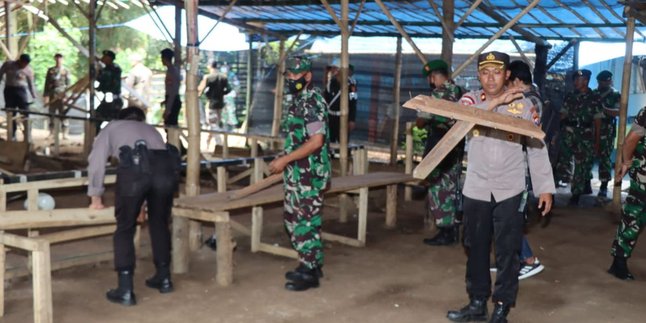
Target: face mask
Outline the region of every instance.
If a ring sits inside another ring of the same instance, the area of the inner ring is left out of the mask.
[[[296,80],[288,79],[287,78],[286,83],[288,87],[289,92],[293,94],[297,94],[298,93],[306,87],[306,81],[304,76],[302,76],[302,77]]]

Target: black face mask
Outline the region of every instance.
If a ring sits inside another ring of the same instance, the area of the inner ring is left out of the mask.
[[[307,83],[305,79],[305,76],[302,76],[302,77],[296,80],[288,79],[286,79],[286,83],[288,87],[289,92],[293,94],[297,94],[298,93],[306,87]]]

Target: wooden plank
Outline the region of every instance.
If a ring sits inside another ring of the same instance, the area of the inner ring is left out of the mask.
[[[479,125],[523,135],[534,138],[544,139],[545,133],[531,121],[513,117],[490,111],[474,107],[439,99],[435,99],[429,96],[423,95],[419,95],[414,98],[406,102],[403,106],[410,109],[417,110],[454,119],[471,122]]]
[[[237,182],[247,177],[251,176],[252,172],[253,174],[253,169],[251,168],[248,169],[238,174],[227,179],[227,184],[232,184]]]
[[[33,262],[33,289],[34,323],[49,323],[53,322],[53,311],[51,281],[51,272],[50,251],[49,244],[45,242],[43,249],[32,252]]]
[[[297,252],[292,249],[284,248],[286,247],[275,246],[270,244],[264,243],[260,243],[258,251],[264,252],[277,255],[295,259],[298,259],[298,255]]]
[[[229,222],[229,212],[210,212],[199,210],[178,207],[174,207],[171,213],[175,216],[196,220],[208,222]]]
[[[282,173],[276,174],[270,176],[244,188],[234,191],[230,192],[229,197],[231,199],[239,199],[245,197],[269,187],[282,181],[283,177]]]
[[[238,232],[239,233],[249,236],[251,236],[252,232],[250,229],[236,221],[232,220],[228,221],[231,225],[232,229]]]
[[[83,177],[81,178],[71,178],[48,180],[28,182],[24,183],[20,183],[4,184],[1,189],[5,192],[17,192],[26,191],[30,189],[36,189],[40,190],[49,189],[81,186],[88,185],[88,177]],[[106,184],[111,184],[116,182],[116,175],[106,175],[104,182]]]
[[[217,251],[216,249],[217,267],[216,280],[219,285],[224,286],[230,285],[233,281],[233,247],[230,223],[226,222],[215,223],[216,227]]]
[[[274,186],[241,199],[230,200],[227,193],[212,193],[191,197],[183,197],[175,200],[175,207],[180,208],[206,210],[210,212],[228,210],[279,202],[285,198],[282,186]],[[396,183],[409,182],[413,180],[412,176],[406,174],[391,172],[375,172],[368,174],[333,178],[329,189],[325,191],[325,194],[332,194],[349,191],[365,187],[378,187]]]
[[[41,250],[49,246],[49,243],[45,240],[25,237],[5,232],[0,233],[0,240],[2,244],[15,248],[30,251],[36,251]]]
[[[112,234],[116,228],[116,225],[107,225],[103,226],[99,226],[84,228],[68,230],[52,233],[40,235],[39,238],[46,240],[51,244],[76,240],[105,235]]]
[[[424,158],[413,171],[413,177],[420,179],[425,179],[441,162],[467,134],[474,127],[474,123],[465,121],[457,121],[426,156]]]
[[[4,230],[15,229],[41,228],[70,226],[93,225],[114,223],[115,221],[112,207],[108,209],[96,210],[86,208],[78,209],[62,209],[47,211],[10,211],[4,213],[7,214],[0,217],[0,228]]]

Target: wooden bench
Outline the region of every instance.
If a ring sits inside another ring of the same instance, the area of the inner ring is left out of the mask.
[[[261,236],[263,221],[263,205],[280,202],[284,200],[284,195],[282,185],[278,185],[239,199],[230,199],[230,192],[205,194],[193,197],[184,197],[175,200],[173,210],[173,272],[178,273],[184,273],[188,271],[189,265],[188,220],[197,220],[215,223],[217,242],[217,268],[216,281],[223,286],[227,286],[233,281],[232,241],[231,228],[233,226],[251,235],[251,252],[265,252],[295,258],[298,254],[293,250],[261,242]],[[357,237],[356,239],[325,232],[321,235],[323,239],[334,241],[358,247],[364,246],[366,242],[366,236],[369,188],[387,186],[386,227],[394,227],[396,223],[397,191],[397,184],[411,181],[412,177],[406,174],[389,172],[377,172],[361,175],[333,178],[330,187],[324,195],[344,193],[359,193],[358,201],[359,207]],[[252,226],[250,231],[230,219],[229,211],[241,208],[252,208]]]

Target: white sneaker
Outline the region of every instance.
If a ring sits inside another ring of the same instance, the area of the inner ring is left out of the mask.
[[[518,279],[521,280],[528,278],[537,274],[543,271],[544,270],[544,266],[542,265],[537,257],[535,257],[534,263],[530,265],[523,263],[521,269],[520,268]]]

